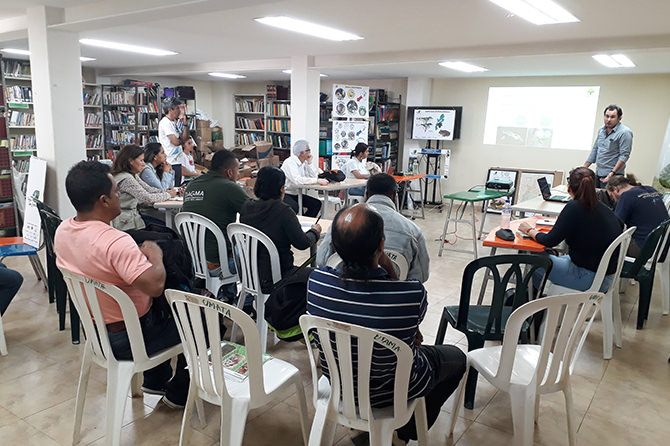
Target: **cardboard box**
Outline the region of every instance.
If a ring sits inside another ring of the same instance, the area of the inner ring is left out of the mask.
[[[273,156],[272,143],[263,141],[251,145],[235,146],[232,150],[235,155],[240,159],[246,158],[249,159],[262,159],[268,156]]]
[[[197,129],[206,128],[210,128],[210,121],[208,120],[202,120],[198,119],[196,123],[196,127]]]
[[[212,137],[212,141],[223,140],[223,131],[221,127],[217,126],[211,128]]]
[[[279,157],[276,155],[272,155],[258,160],[258,165],[259,169],[264,167],[267,166],[274,166],[279,167],[280,162],[279,161]]]
[[[250,178],[253,170],[252,167],[246,166],[239,170],[239,178]]]
[[[213,147],[214,145],[214,150],[216,151],[221,150],[225,148],[222,139],[214,139],[212,142]]]
[[[212,130],[209,128],[198,128],[196,134],[202,138],[203,139],[208,141],[212,141]]]

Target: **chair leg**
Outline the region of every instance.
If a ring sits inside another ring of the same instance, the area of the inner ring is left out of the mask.
[[[613,313],[612,302],[613,299],[611,290],[608,290],[601,305],[601,313],[603,329],[603,359],[611,359],[613,347],[613,320],[612,311]]]
[[[141,388],[143,377],[142,373],[134,373],[130,381],[130,392],[132,397],[143,397],[143,393]]]
[[[387,446],[392,444],[393,438],[393,430],[390,423],[384,421],[392,421],[387,419],[368,424],[370,425],[369,437],[369,446]]]
[[[439,345],[443,344],[447,329],[448,322],[447,315],[447,311],[444,307],[442,314],[441,319],[436,336],[435,341],[435,345]]]
[[[576,438],[577,422],[575,413],[574,408],[574,404],[569,381],[565,385],[563,391],[565,399],[568,429],[569,443],[570,446],[576,446]]]
[[[465,392],[465,387],[470,367],[469,362],[466,366],[466,371],[461,379],[458,387],[454,393],[451,414],[451,420],[450,425],[449,436],[452,436],[453,434],[460,410],[460,408],[463,403]]]
[[[185,446],[189,444],[191,433],[190,421],[196,401],[200,399],[197,396],[197,390],[191,380],[189,388],[187,399],[184,410],[182,419],[182,423],[179,442],[179,446]],[[198,408],[198,416],[201,417],[200,412],[200,408]]]
[[[428,446],[427,431],[428,431],[427,420],[427,413],[425,403],[425,398],[420,398],[417,402],[414,413],[415,417],[415,422],[416,426],[417,436],[419,446]]]
[[[220,444],[230,446],[241,446],[242,444],[248,411],[248,400],[236,399],[232,399],[229,404],[225,404],[221,406],[221,421]]]
[[[4,331],[2,323],[2,319],[0,315],[0,355],[4,356],[8,354],[8,351],[5,338]]]
[[[517,446],[529,446],[533,445],[534,431],[535,393],[535,383],[528,386],[511,386],[509,394],[510,394],[512,414],[514,427],[514,444]]]
[[[119,446],[120,444],[122,421],[128,394],[131,386],[131,381],[133,377],[133,364],[130,362],[119,362],[114,366],[109,367],[107,371],[107,381],[106,428],[106,444],[113,446]]]
[[[296,388],[296,395],[298,399],[299,405],[299,409],[300,423],[303,440],[303,444],[307,446],[309,442],[309,436],[310,422],[308,416],[307,406],[305,392],[301,376],[298,371],[293,377],[293,381]]]
[[[335,431],[337,426],[337,424],[328,417],[329,407],[326,402],[321,403],[317,402],[316,412],[311,427],[308,446],[332,446],[334,442]]]
[[[662,263],[657,263],[657,268],[659,272],[661,280],[661,288],[662,310],[662,315],[668,315],[670,312],[670,259],[668,259]]]
[[[645,278],[641,278],[641,280],[638,280],[639,286],[638,316],[637,319],[637,329],[642,329],[645,321],[648,317],[651,295],[653,287],[653,276],[651,279]]]
[[[617,347],[622,349],[622,323],[621,310],[620,297],[615,287],[610,288],[611,294],[612,310],[613,326],[613,330],[614,342]]]
[[[80,318],[76,309],[71,299],[68,299],[69,301],[70,318],[71,328],[71,333],[72,343],[76,345],[80,344]]]
[[[85,345],[84,351],[75,401],[75,418],[74,423],[72,445],[78,445],[80,438],[81,425],[83,414],[83,412],[89,377],[92,364],[92,354],[88,345]]]
[[[197,412],[199,422],[200,426],[201,429],[205,429],[207,425],[206,417],[205,416],[204,405],[202,399],[201,399],[197,397],[195,399],[195,408]]]

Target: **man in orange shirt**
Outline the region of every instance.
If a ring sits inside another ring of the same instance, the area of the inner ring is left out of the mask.
[[[143,332],[147,353],[151,355],[181,342],[172,315],[163,313],[152,306],[152,298],[162,295],[166,277],[161,249],[154,242],[146,241],[139,248],[129,234],[110,227],[110,221],[120,214],[119,190],[112,177],[107,166],[95,161],[81,161],[71,168],[66,179],[66,191],[78,215],[62,222],[55,235],[55,249],[58,266],[90,278],[120,287],[131,299],[137,310]],[[174,378],[169,361],[145,372],[142,390],[147,393],[164,395],[163,400],[169,407],[184,407],[188,390],[188,373],[183,355],[179,355]],[[132,354],[122,314],[118,304],[111,298],[100,291],[99,300],[114,356],[118,359],[132,359]]]

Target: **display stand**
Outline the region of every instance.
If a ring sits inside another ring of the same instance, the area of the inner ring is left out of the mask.
[[[441,171],[442,166],[448,166],[448,158],[450,155],[450,149],[440,149],[440,141],[436,141],[436,147],[432,148],[432,141],[429,140],[426,148],[420,149],[417,157],[419,164],[425,161],[425,171],[426,177],[420,180],[424,182],[423,192],[424,196],[423,199],[425,204],[430,205],[439,206],[441,213],[443,204],[441,182],[441,178],[447,178],[447,174],[442,174]],[[429,190],[430,185],[432,185],[432,194]],[[431,197],[430,201],[428,198],[429,194]]]

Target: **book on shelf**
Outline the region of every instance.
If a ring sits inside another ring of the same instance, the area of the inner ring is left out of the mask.
[[[221,342],[221,355],[224,371],[225,374],[234,379],[240,382],[245,381],[248,377],[249,372],[248,368],[247,351],[245,346],[230,342]],[[261,359],[263,364],[273,358],[270,354],[262,353]],[[208,354],[209,363],[212,364],[211,350]]]
[[[31,151],[36,149],[36,139],[35,135],[24,135],[13,135],[8,139],[9,145],[10,150],[15,151]]]
[[[33,113],[10,110],[8,114],[8,122],[10,127],[14,126],[31,127],[35,127],[35,118]]]
[[[31,77],[30,63],[27,61],[16,60],[8,59],[3,60],[2,68],[3,72],[6,77]]]
[[[237,116],[235,119],[237,129],[257,130],[261,131],[265,129],[264,119],[253,119],[242,116]]]
[[[97,91],[93,94],[85,92],[83,94],[83,104],[86,105],[101,105],[101,98],[99,93]]]
[[[88,127],[97,126],[101,126],[102,124],[102,116],[96,113],[85,113],[85,126]]]
[[[268,119],[267,125],[268,131],[277,132],[290,132],[290,120]]]
[[[264,99],[260,98],[255,98],[245,99],[237,98],[235,101],[235,113],[265,113],[265,103]]]
[[[290,117],[290,104],[282,103],[274,103],[270,104],[270,112],[271,116],[288,117]]]
[[[135,105],[135,89],[126,89],[119,91],[103,91],[103,101],[104,105]]]
[[[33,101],[32,90],[31,86],[22,86],[15,85],[11,86],[6,86],[4,93],[5,93],[5,99],[6,103],[20,103],[31,102]]]
[[[249,145],[259,141],[264,141],[265,139],[264,135],[260,133],[236,133],[235,136],[235,145]]]

